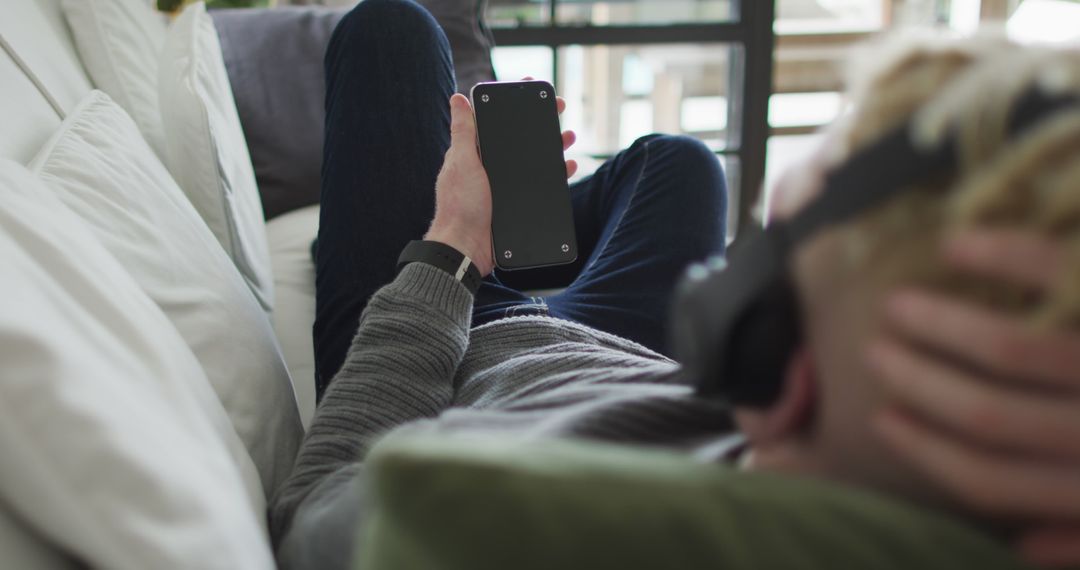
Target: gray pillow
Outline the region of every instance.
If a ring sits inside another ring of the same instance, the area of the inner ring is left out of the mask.
[[[467,94],[476,83],[494,80],[495,75],[491,59],[491,49],[494,45],[493,36],[485,24],[483,16],[489,0],[417,0],[418,3],[428,9],[444,29],[452,48],[459,92]]]
[[[312,7],[260,10],[216,10],[212,12],[251,156],[267,219],[319,202],[324,123],[325,81],[323,59],[332,32],[347,10]],[[475,82],[491,80],[494,76],[490,56],[490,34],[479,20],[487,0],[421,0],[445,29],[453,50],[459,85],[465,93]]]
[[[312,8],[282,8],[270,10],[216,10],[211,12],[221,40],[222,50],[253,164],[266,218],[271,218],[319,202],[323,138],[325,85],[323,58],[331,33],[346,11],[339,9]]]

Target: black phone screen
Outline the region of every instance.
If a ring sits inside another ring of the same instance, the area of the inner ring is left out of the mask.
[[[555,92],[551,84],[540,81],[477,84],[472,95],[477,122],[480,153],[491,184],[493,207],[492,232],[495,262],[503,270],[514,270],[573,263],[578,254]]]

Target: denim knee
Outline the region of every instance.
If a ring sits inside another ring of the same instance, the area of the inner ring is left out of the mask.
[[[716,153],[704,143],[694,137],[682,135],[654,134],[639,137],[629,148],[627,152],[636,153],[644,152],[648,148],[649,153],[654,156],[663,156],[670,164],[683,168],[687,168],[698,173],[706,172],[719,179],[723,183],[723,168]]]
[[[639,139],[648,144],[651,152],[664,155],[682,167],[699,170],[703,168],[709,170],[715,170],[722,175],[722,168],[716,153],[700,140],[686,135],[671,135],[657,134]]]
[[[397,50],[406,50],[407,44],[419,44],[424,48],[436,45],[448,51],[449,45],[444,32],[433,16],[423,7],[412,0],[364,0],[346,14],[338,24],[331,38],[327,53],[327,60],[331,59],[340,45],[354,39],[362,43],[369,42],[374,40],[392,42],[388,47]]]
[[[653,134],[639,139],[635,146],[641,145],[643,150],[647,148],[650,165],[671,183],[664,185],[665,193],[679,193],[678,200],[687,206],[696,205],[706,210],[718,210],[722,213],[726,213],[727,203],[727,183],[722,165],[716,153],[700,140],[689,136]]]
[[[350,30],[354,27],[365,28],[369,30],[385,30],[388,26],[401,31],[410,31],[422,34],[429,31],[441,29],[432,15],[423,7],[412,0],[364,0],[346,14],[339,23],[339,27],[348,26]]]

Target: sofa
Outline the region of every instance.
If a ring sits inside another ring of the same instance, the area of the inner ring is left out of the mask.
[[[2,312],[5,408],[3,487],[0,500],[0,568],[187,566],[179,550],[153,543],[181,545],[186,525],[224,504],[236,518],[226,525],[248,537],[220,550],[216,566],[271,567],[274,560],[265,534],[265,504],[288,473],[313,409],[310,332],[314,309],[313,269],[305,254],[316,231],[317,209],[267,225],[255,198],[230,187],[227,207],[248,212],[228,220],[229,239],[254,239],[253,256],[266,260],[272,250],[277,273],[231,249],[186,190],[194,171],[167,169],[176,153],[141,129],[143,120],[120,93],[104,94],[90,73],[65,9],[83,19],[84,33],[119,36],[141,32],[98,20],[92,4],[57,0],[14,0],[4,3],[0,20],[0,160],[4,160],[4,245],[5,285],[16,298]],[[95,194],[93,179],[121,175],[140,182]],[[205,47],[208,18],[193,13],[184,29]],[[220,149],[245,175],[235,140],[215,132]],[[218,98],[201,108],[229,119],[230,98]],[[163,32],[167,24],[144,3],[145,12],[120,16],[148,19]],[[144,77],[146,83],[184,79],[180,60],[173,77]],[[193,102],[177,95],[170,103],[181,109]],[[189,85],[193,94],[212,95],[203,85]],[[120,56],[148,60],[158,54],[132,53]],[[214,67],[185,70],[193,74],[219,71]],[[128,378],[116,374],[121,370],[139,371]],[[94,333],[73,334],[83,325]]]
[[[109,567],[184,567],[183,520],[190,524],[222,505],[230,505],[231,528],[246,528],[246,545],[204,567],[271,567],[273,562],[265,530],[265,505],[289,471],[314,407],[311,334],[314,310],[314,274],[309,252],[318,224],[318,204],[265,221],[232,96],[221,96],[230,83],[205,9],[185,11],[171,27],[142,0],[115,3],[49,0],[15,0],[4,3],[0,20],[0,160],[4,161],[4,214],[13,216],[4,233],[16,249],[4,257],[5,285],[16,302],[4,310],[2,353],[5,414],[3,489],[0,493],[0,568]],[[180,139],[210,135],[216,148],[185,148]],[[80,325],[102,327],[100,338],[64,335]],[[117,49],[120,44],[150,40],[154,53]],[[156,103],[188,117],[146,117]],[[224,200],[223,219],[199,202],[205,198]],[[64,366],[82,370],[85,382],[55,372]],[[161,63],[162,74],[143,72],[159,56],[173,60]],[[181,158],[206,168],[210,178],[178,163]],[[221,186],[232,185],[217,197],[192,194]],[[66,249],[71,260],[45,259],[53,250]],[[96,525],[69,526],[88,514]],[[24,317],[20,309],[38,307],[37,318]],[[184,469],[184,461],[203,463],[206,469]],[[130,183],[105,188],[110,176]],[[117,378],[120,370],[139,370],[130,378]],[[104,295],[92,303],[83,298],[94,291]],[[78,353],[81,341],[88,339],[89,353]],[[123,368],[127,356],[142,366]],[[58,353],[51,358],[35,355],[48,349]],[[20,296],[40,288],[41,298]],[[136,322],[147,327],[132,335]]]
[[[309,250],[317,231],[322,121],[322,51],[344,9],[206,10],[199,2],[169,23],[144,0],[8,0],[0,10],[0,209],[9,221],[0,224],[0,242],[15,249],[4,259],[10,306],[0,311],[4,427],[0,431],[0,450],[10,454],[0,466],[0,567],[185,567],[184,552],[211,549],[221,552],[199,567],[266,567],[274,565],[265,530],[265,506],[288,472],[315,407],[313,373],[314,270]],[[426,2],[455,42],[463,84],[492,78],[488,35],[476,18],[484,3]],[[220,541],[194,522],[218,513]],[[100,327],[100,336],[69,334],[81,326]],[[80,366],[88,378],[106,374],[99,384],[78,381]],[[206,469],[185,471],[184,461],[203,461]],[[159,378],[116,377],[121,369]],[[178,540],[186,528],[206,541]],[[144,401],[128,395],[147,390]]]

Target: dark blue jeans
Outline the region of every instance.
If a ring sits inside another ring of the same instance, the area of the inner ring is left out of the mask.
[[[333,34],[326,57],[327,96],[321,218],[315,257],[317,272],[317,313],[314,331],[318,395],[340,368],[357,329],[359,318],[372,294],[395,278],[397,257],[408,242],[423,237],[433,216],[435,182],[450,142],[448,100],[456,88],[449,44],[433,17],[411,0],[366,0],[345,17]],[[563,267],[491,275],[477,292],[473,326],[516,315],[551,315],[627,338],[664,353],[666,319],[675,284],[688,264],[722,252],[725,241],[726,195],[724,175],[716,155],[693,138],[652,135],[641,139],[603,166],[596,174],[571,187],[581,257],[577,263]],[[565,287],[564,292],[544,298],[531,297],[522,291]]]

